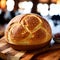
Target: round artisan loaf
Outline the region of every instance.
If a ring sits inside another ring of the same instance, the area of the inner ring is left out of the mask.
[[[30,13],[32,14],[29,14],[19,15],[15,17],[9,22],[5,31],[5,33],[6,41],[14,48],[18,50],[34,50],[32,49],[36,50],[34,49],[42,47],[46,45],[50,42],[50,41],[52,37],[52,34],[50,26],[48,22],[40,16],[36,14]]]

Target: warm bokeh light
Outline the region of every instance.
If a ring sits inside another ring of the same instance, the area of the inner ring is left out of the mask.
[[[1,1],[0,3],[0,9],[1,7]]]
[[[60,4],[60,0],[56,0],[58,1],[55,3]]]
[[[40,3],[48,3],[49,0],[39,0]]]
[[[7,0],[6,5],[7,3],[7,9],[8,11],[12,11],[14,8],[15,3],[14,0]]]
[[[51,3],[56,3],[58,1],[56,0],[51,0]]]
[[[21,2],[18,4],[19,10],[19,12],[23,14],[28,13],[30,13],[33,6],[33,3],[30,1],[26,2],[28,1],[23,1],[25,2]]]
[[[3,9],[7,8],[6,7],[6,0],[1,0],[0,3],[0,7]]]

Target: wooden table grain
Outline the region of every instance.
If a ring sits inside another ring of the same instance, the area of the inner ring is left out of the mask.
[[[0,58],[4,59],[5,60],[50,60],[48,59],[53,60],[55,57],[56,59],[54,60],[56,60],[60,59],[60,44],[53,44],[53,46],[50,46],[50,45],[36,51],[19,51],[15,50],[6,42],[5,37],[2,37],[0,40]]]

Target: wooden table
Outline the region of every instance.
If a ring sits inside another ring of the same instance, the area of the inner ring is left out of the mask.
[[[4,37],[5,25],[0,25],[0,39],[3,35]]]
[[[0,57],[5,60],[60,60],[60,44],[53,44],[51,47],[50,45],[45,47],[46,48],[43,48],[33,52],[34,51],[19,51],[15,50],[11,47],[9,45],[5,40],[5,37],[2,37],[0,40]]]

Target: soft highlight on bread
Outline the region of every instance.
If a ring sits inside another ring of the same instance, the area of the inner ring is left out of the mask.
[[[49,23],[43,18],[42,17],[36,14],[24,14],[24,15],[19,15],[15,17],[8,23],[6,30],[5,30],[5,37],[6,37],[6,39],[9,44],[13,45],[15,49],[16,46],[18,47],[17,49],[19,48],[20,49],[20,46],[22,48],[23,45],[23,49],[28,49],[28,46],[30,48],[36,49],[34,48],[36,46],[36,48],[38,47],[38,44],[39,46],[44,45],[49,42],[52,37],[52,32],[51,32],[51,29]],[[30,46],[30,47],[29,46]],[[34,46],[34,47],[33,47]]]

